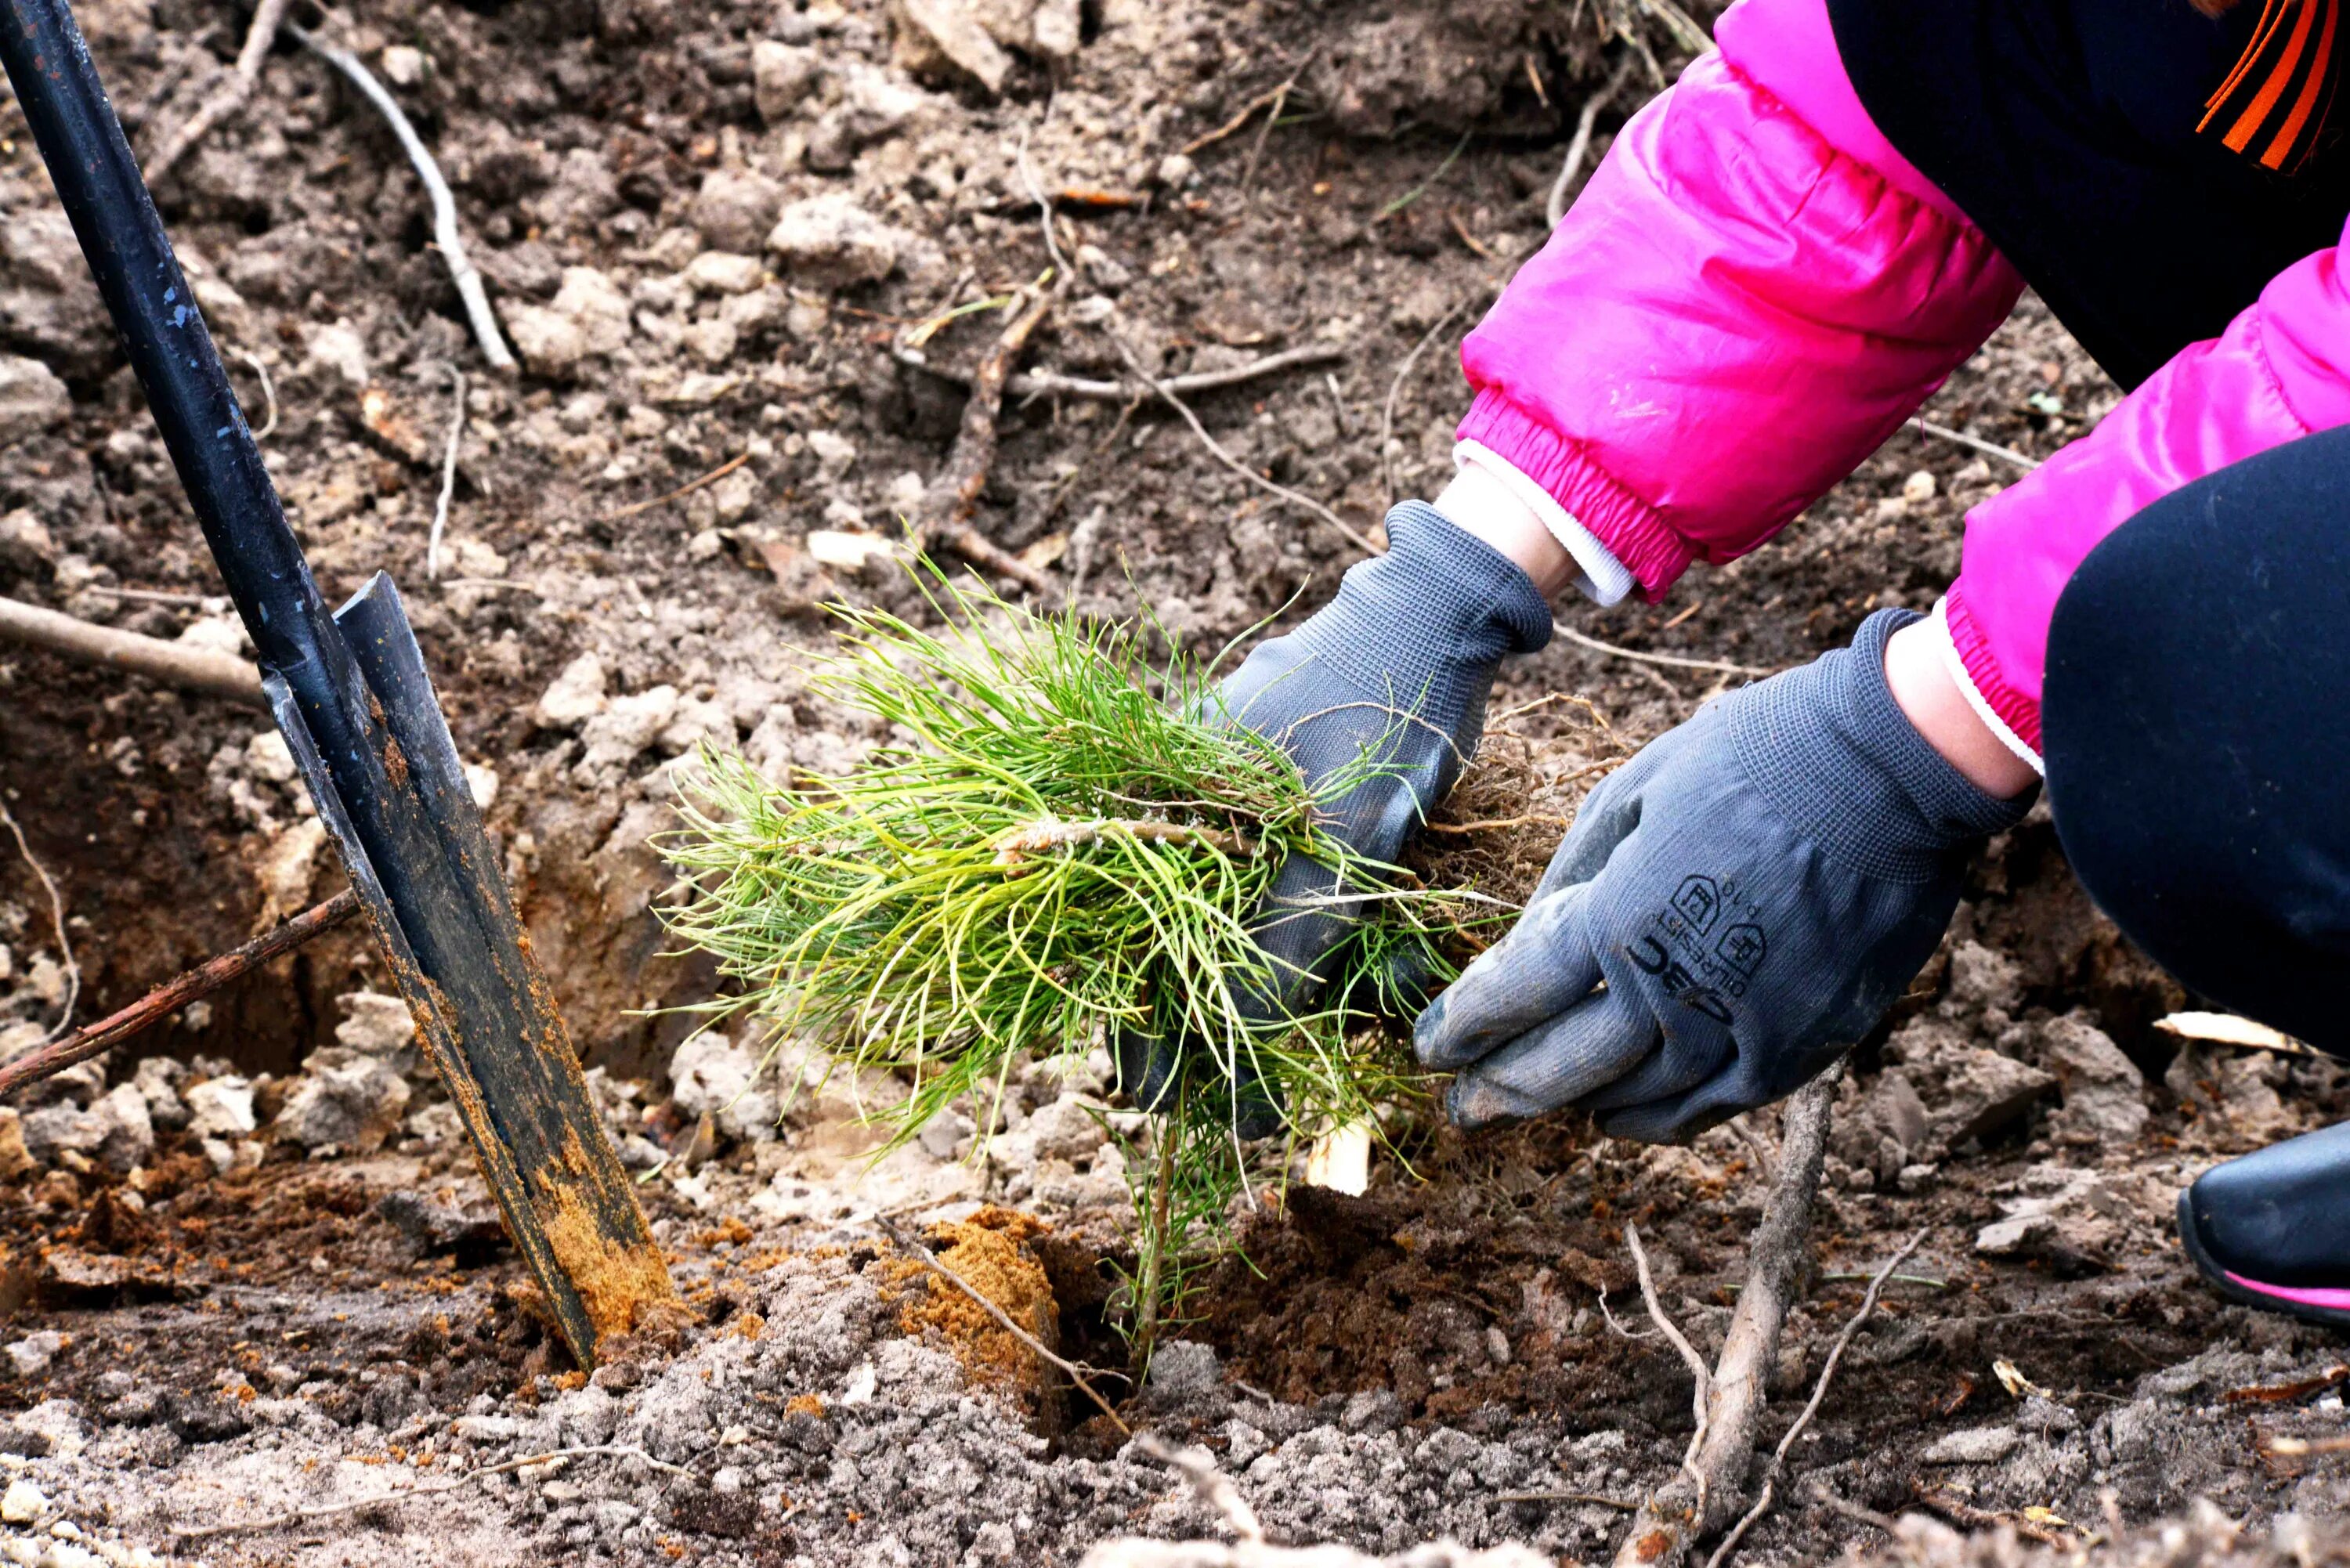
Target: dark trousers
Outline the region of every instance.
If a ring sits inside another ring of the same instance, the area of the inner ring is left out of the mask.
[[[2130,938],[2195,992],[2340,1055],[2350,1056],[2350,429],[2314,435],[2224,469],[2152,504],[2089,555],[2060,597],[2050,636],[2043,717],[2048,789],[2060,839],[2084,887]]]

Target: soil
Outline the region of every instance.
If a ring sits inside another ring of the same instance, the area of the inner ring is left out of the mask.
[[[328,595],[398,577],[532,932],[695,1318],[584,1376],[552,1336],[424,1072],[355,1147],[291,1136],[287,1112],[388,975],[356,927],[313,945],[141,1039],[52,1104],[95,1105],[149,1055],[188,1064],[152,1107],[249,1079],[258,1128],[205,1140],[163,1116],[130,1168],[92,1151],[1,1163],[2,1466],[41,1495],[0,1509],[0,1552],[17,1562],[411,1563],[1067,1563],[1113,1536],[1211,1534],[1212,1518],[1032,1351],[891,1244],[875,1215],[897,1213],[1064,1356],[1114,1367],[1124,1162],[1084,1106],[1101,1076],[1031,1074],[988,1150],[951,1126],[879,1161],[846,1085],[806,1089],[774,1136],[672,1071],[709,971],[667,954],[658,919],[671,765],[710,738],[777,772],[843,768],[878,737],[805,688],[829,595],[927,614],[899,568],[900,516],[941,467],[993,317],[958,317],[902,359],[909,329],[1036,279],[1047,260],[1021,162],[1062,201],[1055,242],[1077,272],[1025,360],[1075,377],[1121,373],[1113,331],[1170,374],[1327,342],[1347,358],[1195,400],[1228,451],[1371,530],[1388,499],[1440,486],[1461,401],[1457,340],[1543,232],[1543,199],[1617,21],[1675,66],[1666,34],[1608,5],[990,0],[1007,37],[996,88],[901,47],[908,25],[879,5],[370,0],[341,15],[440,155],[490,288],[533,362],[511,381],[481,371],[411,173],[382,125],[312,57],[281,47],[253,100],[159,184],[158,198],[244,395],[277,411],[263,449]],[[1942,953],[1853,1064],[1780,1386],[1805,1389],[1873,1268],[1921,1226],[1928,1237],[1854,1348],[1746,1562],[1885,1548],[1867,1511],[2022,1525],[2068,1542],[2210,1501],[2238,1521],[2340,1517],[2345,1461],[2270,1454],[2267,1439],[2338,1426],[2334,1337],[2227,1305],[2198,1285],[2167,1231],[2177,1189],[2210,1162],[2344,1113],[2331,1064],[2259,1054],[2178,1056],[2153,1021],[2188,1000],[2093,911],[2041,815],[1993,845]],[[1572,1117],[1465,1139],[1405,1114],[1361,1198],[1299,1187],[1248,1219],[1145,1385],[1099,1374],[1125,1422],[1208,1446],[1279,1539],[1396,1552],[1437,1536],[1595,1560],[1688,1438],[1687,1373],[1640,1318],[1620,1228],[1638,1223],[1679,1322],[1718,1345],[1762,1197],[1772,1117],[1671,1150],[1611,1144]],[[0,791],[62,895],[85,1020],[337,888],[332,852],[257,714],[14,649],[0,657]],[[0,354],[36,358],[63,383],[0,442],[0,592],[152,635],[235,638],[214,576],[14,109],[0,100]],[[1138,611],[1202,648],[1305,612],[1357,556],[1344,537],[1233,476],[1160,408],[1014,398],[977,523],[1105,618]],[[1877,607],[1927,607],[1957,568],[1963,513],[2018,471],[1909,429],[1762,552],[1690,576],[1669,604],[1563,613],[1616,645],[1773,670],[1836,646]],[[1507,669],[1494,711],[1518,710],[1456,816],[1504,798],[1564,815],[1602,763],[1677,722],[1731,679],[1618,659],[1565,641]],[[157,146],[217,87],[246,18],[213,0],[88,0],[79,16],[136,147]],[[2117,394],[2032,299],[1927,410],[2031,457],[2086,431]],[[0,857],[0,1042],[20,1050],[58,1016],[65,956],[32,873]],[[857,203],[856,241],[763,250],[779,212],[815,198]],[[466,369],[465,420],[440,579],[426,571],[454,366]],[[1489,885],[1522,889],[1556,828],[1479,843]],[[1180,153],[1288,82],[1283,114]],[[1904,1560],[1959,1560],[1913,1525]]]

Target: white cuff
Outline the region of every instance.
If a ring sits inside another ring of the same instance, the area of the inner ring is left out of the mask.
[[[2043,759],[1996,713],[1978,689],[1959,653],[1947,622],[1947,599],[1938,599],[1929,620],[1944,668],[1956,683],[1967,704],[2007,748],[2044,778],[2045,770]]]
[[[1555,497],[1513,465],[1481,443],[1466,441],[1457,442],[1453,452],[1456,468],[1473,466],[1503,483],[1517,500],[1530,508],[1581,568],[1575,586],[1588,598],[1603,607],[1617,605],[1628,596],[1637,585],[1631,574],[1596,536],[1562,506]]]

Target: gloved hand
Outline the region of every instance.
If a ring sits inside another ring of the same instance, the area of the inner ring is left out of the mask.
[[[1983,838],[2021,820],[2032,799],[1997,800],[1970,783],[1929,745],[1896,704],[1884,673],[1885,642],[1916,615],[1888,609],[1869,618],[1850,648],[1719,699],[1650,745],[1592,792],[1519,923],[1419,1017],[1414,1042],[1422,1063],[1457,1073],[1446,1106],[1466,1127],[1575,1104],[1598,1114],[1609,1135],[1651,1141],[1686,1138],[1740,1112],[1789,1095],[1872,1028],[1930,956],[1956,907],[1965,859]]]
[[[1388,553],[1348,569],[1334,599],[1294,632],[1262,643],[1217,690],[1223,718],[1272,739],[1297,763],[1309,786],[1318,788],[1369,754],[1378,766],[1345,794],[1320,803],[1326,830],[1360,857],[1392,865],[1426,811],[1450,790],[1482,736],[1487,698],[1502,657],[1544,647],[1554,628],[1547,603],[1521,567],[1422,502],[1396,506],[1388,518]],[[1281,870],[1253,929],[1274,962],[1270,983],[1235,1000],[1243,1016],[1267,1022],[1309,1010],[1328,980],[1327,962],[1347,927],[1347,907],[1328,903],[1342,878],[1331,866],[1294,857]],[[1116,1043],[1120,1082],[1139,1106],[1156,1109],[1169,1088],[1174,1054],[1164,1042],[1129,1032]],[[1245,1081],[1238,1085],[1243,1136],[1264,1136],[1279,1127],[1279,1110]]]

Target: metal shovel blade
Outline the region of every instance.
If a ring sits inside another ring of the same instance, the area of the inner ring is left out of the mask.
[[[560,1332],[581,1365],[593,1365],[600,1342],[678,1306],[665,1264],[594,1107],[567,1032],[513,908],[495,850],[483,827],[398,595],[381,576],[335,616],[328,613],[66,0],[9,0],[0,21],[0,57],[216,562],[258,653],[274,712],[366,905],[402,993],[470,1134],[511,1233],[546,1296]]]
[[[467,1128],[511,1234],[545,1292],[562,1334],[582,1365],[592,1365],[600,1341],[637,1327],[647,1308],[676,1301],[665,1265],[598,1117],[571,1040],[509,898],[495,848],[484,828],[396,587],[381,573],[336,613],[335,621],[367,687],[373,742],[355,771],[364,775],[379,831],[364,837],[288,684],[274,672],[264,679],[273,710],[365,907],[438,1072]],[[380,867],[365,839],[397,842],[400,855]]]

